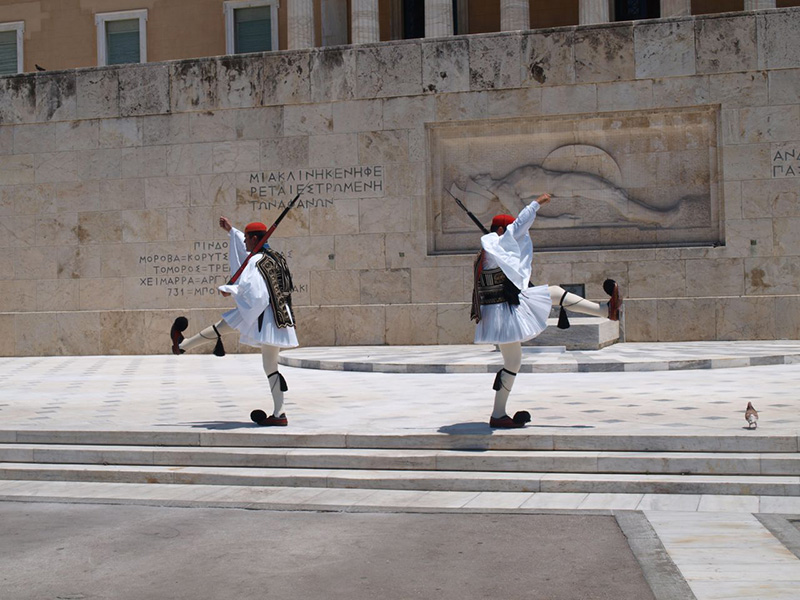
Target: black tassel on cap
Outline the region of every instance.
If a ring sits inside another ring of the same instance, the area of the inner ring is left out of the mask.
[[[561,298],[559,303],[561,307],[560,309],[557,326],[560,329],[567,329],[571,326],[565,309],[563,306],[563,302],[568,292],[565,291]]]
[[[616,286],[616,281],[612,279],[606,279],[602,286],[604,290],[609,296],[613,295],[615,284]]]
[[[214,348],[213,353],[215,356],[222,357],[226,354],[222,340],[221,336],[218,331],[215,325],[211,325],[217,335],[217,341]]]

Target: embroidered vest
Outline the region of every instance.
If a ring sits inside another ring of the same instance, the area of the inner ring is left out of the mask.
[[[278,328],[293,327],[294,323],[291,311],[291,294],[293,285],[291,275],[284,257],[281,253],[271,249],[264,249],[256,264],[259,271],[266,283],[270,296],[270,307],[273,313],[274,320]],[[261,323],[259,319],[259,330]]]
[[[474,262],[474,283],[471,314],[471,319],[479,323],[482,317],[480,307],[484,305],[507,303],[518,306],[520,291],[506,276],[500,267],[487,270],[483,270],[484,251],[480,251]]]

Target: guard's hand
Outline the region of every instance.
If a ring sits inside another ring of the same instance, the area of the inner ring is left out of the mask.
[[[230,232],[232,228],[232,224],[231,224],[230,220],[223,216],[222,215],[219,219],[219,226],[225,230],[226,232]]]
[[[224,297],[229,297],[231,294],[232,293],[221,291],[220,290],[220,294]]]
[[[551,195],[548,193],[546,193],[541,195],[537,198],[537,202],[541,205],[543,205],[547,203],[551,200]]]

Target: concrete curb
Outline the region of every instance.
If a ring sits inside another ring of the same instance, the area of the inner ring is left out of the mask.
[[[643,573],[657,600],[696,600],[696,597],[661,542],[652,526],[642,512],[634,511],[621,511],[613,513],[620,528],[627,539],[631,550],[641,566]]]

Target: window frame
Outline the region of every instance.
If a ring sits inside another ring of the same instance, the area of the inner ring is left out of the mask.
[[[278,29],[278,11],[280,4],[279,0],[226,0],[223,4],[223,10],[225,17],[226,43],[226,55],[231,55],[236,54],[235,47],[235,23],[234,14],[235,10],[245,8],[265,7],[270,7],[271,35],[271,51],[275,51],[279,50]]]
[[[95,20],[97,35],[97,50],[98,66],[108,66],[108,50],[106,44],[106,23],[110,21],[115,21],[139,19],[139,46],[140,52],[139,63],[131,63],[134,64],[142,64],[147,62],[147,29],[146,25],[148,18],[148,9],[138,9],[136,10],[120,11],[105,13],[95,13]]]
[[[16,31],[17,57],[17,74],[24,73],[24,57],[23,53],[24,47],[24,41],[25,21],[15,21],[13,22],[6,22],[0,23],[0,31],[4,32],[11,31]]]

